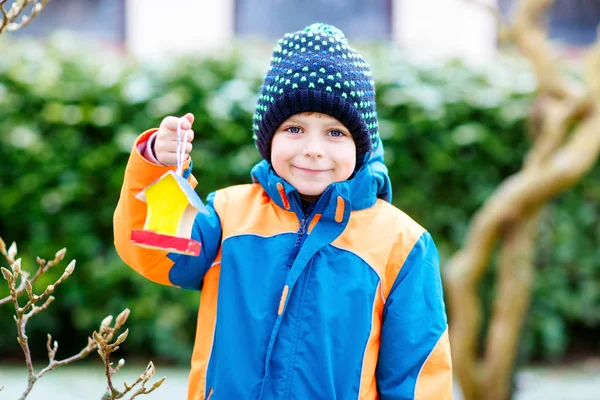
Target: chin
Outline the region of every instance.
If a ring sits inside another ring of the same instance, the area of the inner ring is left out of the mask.
[[[321,187],[316,187],[313,185],[296,185],[292,184],[298,191],[301,194],[307,196],[319,196],[325,191],[326,187],[327,186]]]

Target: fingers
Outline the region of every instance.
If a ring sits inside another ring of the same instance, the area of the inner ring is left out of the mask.
[[[176,152],[157,152],[156,157],[161,163],[169,166],[173,166],[177,165],[177,156]],[[186,143],[185,153],[183,158],[184,162],[188,157],[192,149],[192,143]]]
[[[164,118],[160,125],[159,129],[172,131],[176,131],[180,118],[172,116],[169,116]],[[185,128],[182,126],[183,129],[188,129],[190,128]]]
[[[183,118],[187,119],[190,124],[190,128],[193,123],[195,118],[193,114],[191,113],[186,113]],[[189,129],[188,127],[187,129]]]
[[[158,141],[164,144],[168,142],[174,142],[176,147],[177,139],[177,134],[178,133],[166,130],[158,133],[157,143]],[[191,130],[186,130],[181,132],[181,141],[185,140],[187,142],[191,143],[194,139],[195,135],[194,131],[190,129]]]
[[[154,147],[156,152],[173,153],[177,153],[177,145],[176,134],[174,138],[169,137],[165,137],[161,140],[156,140]],[[190,153],[191,152],[193,136],[193,131],[187,131],[190,132],[187,141],[184,148],[186,153]]]
[[[185,145],[185,156],[189,155],[191,153],[193,146],[191,142],[187,142]]]
[[[194,116],[192,113],[188,113],[182,118],[171,116],[168,116],[164,118],[160,125],[160,129],[165,129],[173,131],[176,131],[179,123],[181,119],[183,119],[181,126],[181,130],[187,130],[191,129],[194,120]]]
[[[190,129],[182,132],[182,141],[185,138],[188,143],[191,143],[194,139],[195,134],[193,130]],[[176,141],[176,138],[175,139]]]
[[[157,159],[163,164],[169,166],[176,166],[177,164],[177,158],[175,153],[165,153],[167,154],[163,154],[160,156],[157,155]]]
[[[184,159],[191,153],[193,146],[191,142],[187,142],[185,145],[184,150]],[[169,145],[168,153],[176,154],[177,152],[176,145],[175,147],[172,151]]]
[[[154,145],[154,150],[156,158],[162,163],[166,165],[177,165],[177,141],[175,132],[157,139]],[[187,159],[193,148],[192,142],[194,135],[194,131],[190,130],[188,132],[188,139],[184,146],[183,153],[183,160]]]
[[[192,149],[192,141],[194,140],[195,134],[191,128],[194,120],[194,114],[188,113],[182,117],[168,116],[163,119],[160,125],[154,147],[155,156],[160,162],[166,165],[177,165],[177,141],[178,143],[177,131],[178,125],[181,124],[181,140],[185,140],[183,159],[187,158]]]

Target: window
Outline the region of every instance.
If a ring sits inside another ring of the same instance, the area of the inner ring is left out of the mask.
[[[331,24],[342,30],[351,40],[362,39],[374,40],[379,39],[389,40],[392,36],[391,13],[391,0],[236,0],[235,15],[235,31],[240,37],[260,36],[272,39],[280,38],[284,33],[299,30],[312,23],[319,22]]]
[[[73,31],[83,37],[113,42],[122,42],[124,38],[124,0],[51,0],[39,16],[27,26],[13,34],[18,35],[25,35],[46,36],[57,30],[64,30]],[[10,8],[12,2],[8,1],[9,6],[4,9]]]
[[[569,46],[577,47],[591,45],[596,39],[596,31],[597,27],[600,22],[600,0],[556,0],[549,13],[550,23],[550,38]],[[504,15],[508,15],[512,8],[519,0],[499,0],[500,7]]]

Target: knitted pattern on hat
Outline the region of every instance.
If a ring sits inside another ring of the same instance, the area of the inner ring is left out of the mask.
[[[283,122],[293,115],[304,112],[318,112],[327,114],[337,119],[348,128],[354,139],[357,151],[356,171],[362,166],[367,156],[377,145],[378,127],[374,84],[369,66],[357,52],[348,45],[346,38],[341,30],[329,25],[318,23],[313,24],[298,32],[286,34],[275,47],[269,68],[259,98],[253,120],[253,137],[263,158],[270,162],[271,142],[276,131]]]

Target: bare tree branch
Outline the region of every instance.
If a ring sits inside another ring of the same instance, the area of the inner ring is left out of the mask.
[[[29,282],[33,284],[45,273],[54,266],[63,260],[67,250],[63,248],[56,253],[54,259],[49,262],[38,257],[37,262],[39,266],[33,278]],[[11,266],[15,262],[14,258],[16,254],[17,250],[16,244],[13,242],[9,251],[6,251],[6,247],[4,242],[0,237],[0,252],[6,259]],[[20,271],[21,280],[19,286],[15,288],[17,298],[26,290],[27,281],[30,275],[27,271]],[[10,295],[0,300],[0,306],[12,301],[12,296]]]
[[[8,283],[10,293],[16,313],[14,318],[17,328],[17,338],[25,357],[25,361],[28,372],[28,386],[22,395],[21,399],[25,399],[32,389],[34,384],[42,376],[35,373],[32,361],[28,338],[26,334],[26,324],[31,317],[44,310],[52,303],[54,297],[50,295],[56,287],[65,281],[73,271],[75,266],[75,261],[72,261],[67,267],[62,275],[54,284],[48,285],[45,291],[40,295],[33,294],[31,284],[26,278],[20,277],[24,282],[29,298],[28,302],[21,308],[18,298],[20,294],[17,290],[16,283],[19,277],[23,272],[21,268],[21,258],[11,264],[12,273],[4,268],[1,270]],[[5,256],[10,261],[16,254],[16,245],[11,247]],[[57,263],[64,258],[65,253],[64,249],[56,253],[55,260],[52,260]],[[39,307],[35,304],[42,301],[45,302]]]
[[[0,0],[0,12],[2,15],[2,20],[0,24],[0,35],[6,31],[15,31],[26,26],[40,14],[50,0],[16,0],[7,12],[4,8],[5,0]],[[24,11],[31,4],[31,11],[28,16]],[[20,21],[17,21],[19,16],[21,17]]]
[[[539,212],[552,197],[567,190],[580,180],[593,166],[600,154],[600,40],[586,52],[584,64],[585,85],[565,79],[561,73],[545,27],[540,22],[553,0],[523,0],[518,3],[512,25],[507,28],[513,41],[532,64],[539,83],[540,93],[530,126],[535,129],[534,143],[527,155],[522,170],[504,181],[473,217],[463,247],[451,257],[444,271],[451,319],[450,334],[455,371],[466,400],[504,400],[509,397],[510,380],[523,319],[529,306],[534,268],[533,249]],[[479,298],[479,284],[490,263],[491,254],[498,242],[501,242],[496,295],[483,360],[478,357],[478,341],[482,326],[482,310]]]
[[[111,354],[117,350],[122,342],[124,342],[128,335],[128,330],[118,336],[114,343],[110,343],[115,333],[125,322],[129,314],[129,310],[125,309],[116,319],[115,327],[110,327],[112,320],[112,316],[107,317],[102,323],[100,328],[100,332],[94,332],[92,336],[98,347],[97,351],[104,362],[105,366],[105,373],[107,380],[107,390],[102,399],[107,400],[121,399],[139,384],[141,384],[140,388],[129,398],[132,399],[139,395],[150,393],[160,386],[166,378],[164,377],[154,383],[151,389],[145,387],[146,383],[155,375],[155,368],[151,361],[146,369],[132,385],[124,384],[125,388],[124,391],[120,391],[114,387],[112,380],[113,377],[126,362],[122,359],[119,361],[117,367],[113,369],[110,359]]]
[[[30,281],[26,278],[30,275],[21,268],[21,259],[15,259],[17,252],[17,247],[14,242],[7,251],[4,241],[0,237],[0,252],[9,262],[10,270],[1,266],[1,272],[8,285],[10,293],[9,300],[13,302],[15,310],[14,318],[17,328],[17,340],[23,351],[28,372],[28,385],[18,400],[24,400],[30,393],[37,381],[48,372],[58,367],[83,359],[96,350],[105,364],[106,375],[109,389],[103,398],[112,400],[121,398],[141,382],[141,387],[131,398],[144,394],[150,393],[161,385],[165,378],[158,381],[149,389],[144,386],[154,374],[155,370],[152,362],[134,385],[125,385],[125,391],[121,392],[115,388],[112,382],[112,378],[124,364],[124,360],[120,360],[116,368],[112,368],[110,361],[110,354],[116,351],[128,336],[128,330],[119,335],[113,342],[115,335],[124,325],[130,313],[129,309],[125,309],[118,315],[113,324],[113,316],[108,316],[101,322],[99,332],[94,332],[92,337],[88,337],[88,343],[79,353],[62,360],[56,360],[56,355],[59,346],[57,341],[52,342],[52,336],[48,333],[46,346],[48,354],[48,365],[36,374],[34,368],[26,330],[26,325],[30,318],[45,310],[54,300],[52,293],[74,272],[75,260],[71,261],[61,276],[52,284],[47,286],[43,293],[38,295],[34,291],[32,284],[40,276],[64,259],[66,249],[59,250],[52,261],[48,262],[38,257],[37,261],[39,266],[34,278]],[[22,307],[19,302],[19,297],[24,290],[27,294],[28,300]],[[17,286],[19,279],[21,283]]]

